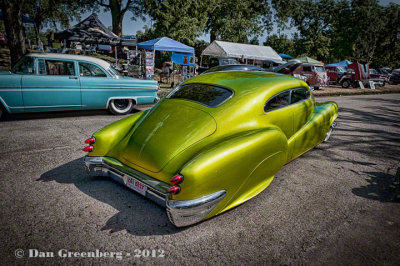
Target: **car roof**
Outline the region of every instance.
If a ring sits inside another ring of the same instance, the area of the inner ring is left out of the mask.
[[[197,76],[183,83],[183,84],[196,83],[202,83],[220,85],[232,89],[238,94],[246,94],[253,91],[270,89],[273,90],[277,90],[279,85],[283,85],[282,90],[290,87],[301,86],[308,86],[305,82],[300,79],[288,75],[270,72],[260,71],[220,71],[216,72],[206,73]]]
[[[101,59],[89,56],[75,55],[68,54],[48,53],[31,53],[26,55],[28,56],[40,58],[47,58],[62,59],[79,60],[92,62],[99,65],[105,69],[108,69],[110,65],[108,62]]]

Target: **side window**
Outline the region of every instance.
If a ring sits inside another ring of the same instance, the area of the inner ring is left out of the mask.
[[[285,92],[279,94],[275,96],[274,96],[265,104],[264,111],[267,112],[281,108],[289,105],[289,97],[290,93],[289,91],[285,91]]]
[[[45,66],[47,75],[56,75],[73,76],[75,75],[74,64],[74,62],[70,61],[50,60],[46,60],[45,62]]]
[[[304,88],[300,88],[292,90],[291,95],[291,104],[293,104],[300,101],[307,99],[310,97],[310,94],[308,89],[303,87]]]
[[[25,56],[17,62],[15,66],[13,67],[11,71],[14,73],[19,74],[33,74],[35,73],[34,64],[34,58],[29,56]]]
[[[97,66],[93,64],[80,62],[79,63],[80,76],[100,77],[107,77],[107,76],[102,69]]]
[[[312,72],[312,70],[311,66],[303,66],[303,72]]]

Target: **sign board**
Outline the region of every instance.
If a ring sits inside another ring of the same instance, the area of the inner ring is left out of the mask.
[[[153,79],[154,77],[154,53],[151,51],[146,51],[145,54],[145,69],[146,75],[145,73],[146,79]]]

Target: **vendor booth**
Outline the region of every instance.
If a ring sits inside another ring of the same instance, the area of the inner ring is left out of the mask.
[[[145,68],[146,78],[150,79],[154,78],[154,63],[155,51],[165,51],[172,52],[171,58],[172,62],[183,66],[182,71],[182,76],[184,80],[191,78],[194,74],[194,48],[186,45],[174,40],[167,37],[159,38],[143,42],[137,44],[137,48],[145,50]]]
[[[99,49],[99,44],[103,45],[114,46],[120,45],[121,38],[108,29],[98,18],[96,14],[91,14],[91,15],[79,23],[72,27],[66,30],[54,34],[54,38],[57,40],[63,41],[65,51],[67,47],[67,43],[77,42],[86,44],[81,48],[86,50],[87,46],[91,47],[88,49]],[[117,50],[116,48],[111,51],[115,53],[115,58],[117,55]],[[136,45],[136,38],[135,40],[134,40]],[[101,47],[104,48],[104,46]]]
[[[214,40],[202,53],[201,56],[227,57],[242,59],[246,60],[246,64],[248,59],[259,60],[261,61],[266,60],[275,60],[282,61],[282,57],[278,55],[276,51],[269,46],[263,46],[237,43]],[[201,62],[202,64],[202,57]]]

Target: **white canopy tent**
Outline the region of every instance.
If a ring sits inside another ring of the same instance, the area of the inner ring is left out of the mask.
[[[276,51],[269,46],[263,46],[247,44],[235,43],[215,40],[202,52],[201,56],[207,55],[211,56],[220,57],[227,57],[238,58],[251,59],[264,60],[283,61]]]

